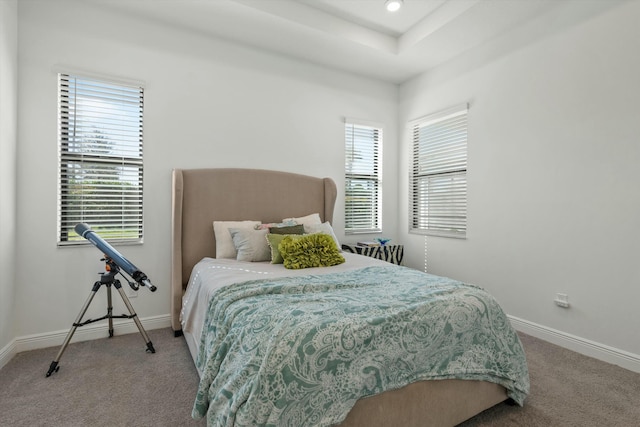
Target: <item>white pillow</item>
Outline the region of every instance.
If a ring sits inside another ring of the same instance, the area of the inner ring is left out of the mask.
[[[267,241],[266,236],[269,230],[267,229],[260,229],[258,230],[242,228],[229,228],[233,243],[237,252],[237,260],[250,262],[267,261],[271,260],[271,251]]]
[[[322,222],[320,218],[319,213],[315,213],[303,217],[293,218],[287,218],[283,219],[282,223],[293,222],[296,224],[301,224],[306,226],[307,225],[322,224]]]
[[[216,258],[220,259],[227,258],[236,259],[237,253],[230,233],[228,228],[247,228],[252,229],[261,223],[260,221],[213,221],[213,225],[216,242]]]
[[[342,251],[341,246],[334,232],[332,227],[329,222],[324,222],[326,223],[304,225],[305,233],[309,234],[316,233],[322,233],[330,235],[334,240],[336,244],[339,251]]]

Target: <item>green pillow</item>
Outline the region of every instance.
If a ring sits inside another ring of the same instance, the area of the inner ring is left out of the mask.
[[[345,262],[344,258],[340,253],[333,238],[327,234],[317,233],[318,234],[298,235],[286,235],[278,245],[278,249],[283,259],[284,267],[290,269],[300,269],[314,267],[323,267],[337,265]]]
[[[283,258],[279,251],[278,247],[280,243],[287,235],[281,234],[273,234],[269,233],[271,234],[266,234],[266,238],[270,248],[271,256],[271,264],[283,264]]]
[[[276,234],[292,234],[301,235],[305,233],[304,227],[301,223],[300,225],[287,226],[277,227],[278,226],[273,227],[269,227],[269,233]]]

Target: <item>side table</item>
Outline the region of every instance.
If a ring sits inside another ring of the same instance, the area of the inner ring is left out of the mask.
[[[399,265],[401,265],[404,252],[403,245],[394,245],[372,246],[361,246],[353,244],[342,244],[342,249],[345,251],[362,255],[367,256]]]

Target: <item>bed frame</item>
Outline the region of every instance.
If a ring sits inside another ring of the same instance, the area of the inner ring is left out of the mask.
[[[318,212],[322,220],[332,222],[337,190],[335,183],[331,178],[320,178],[284,172],[255,169],[224,169],[173,169],[172,216],[172,268],[171,305],[172,327],[177,337],[181,335],[180,314],[183,294],[194,265],[204,257],[215,257],[215,241],[212,224],[213,220],[229,221],[242,220],[258,220],[264,222],[280,222],[283,218],[303,216]],[[417,382],[400,389],[359,400],[339,427],[412,426],[453,426],[507,399],[506,391],[502,386],[482,381],[439,380]]]

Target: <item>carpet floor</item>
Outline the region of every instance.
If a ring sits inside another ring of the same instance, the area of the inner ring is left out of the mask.
[[[135,427],[204,426],[204,421],[192,419],[190,415],[198,381],[198,376],[183,338],[174,338],[170,328],[147,331],[157,353],[146,353],[144,340],[138,333],[70,344],[59,361],[60,370],[46,379],[45,375],[60,347],[35,350],[17,354],[0,372],[0,426],[52,426],[69,427],[82,426]],[[525,427],[582,426],[609,426],[640,427],[640,374],[581,355],[521,333],[530,369],[531,392],[523,407],[500,404],[463,423],[463,427],[482,426],[521,426]]]

